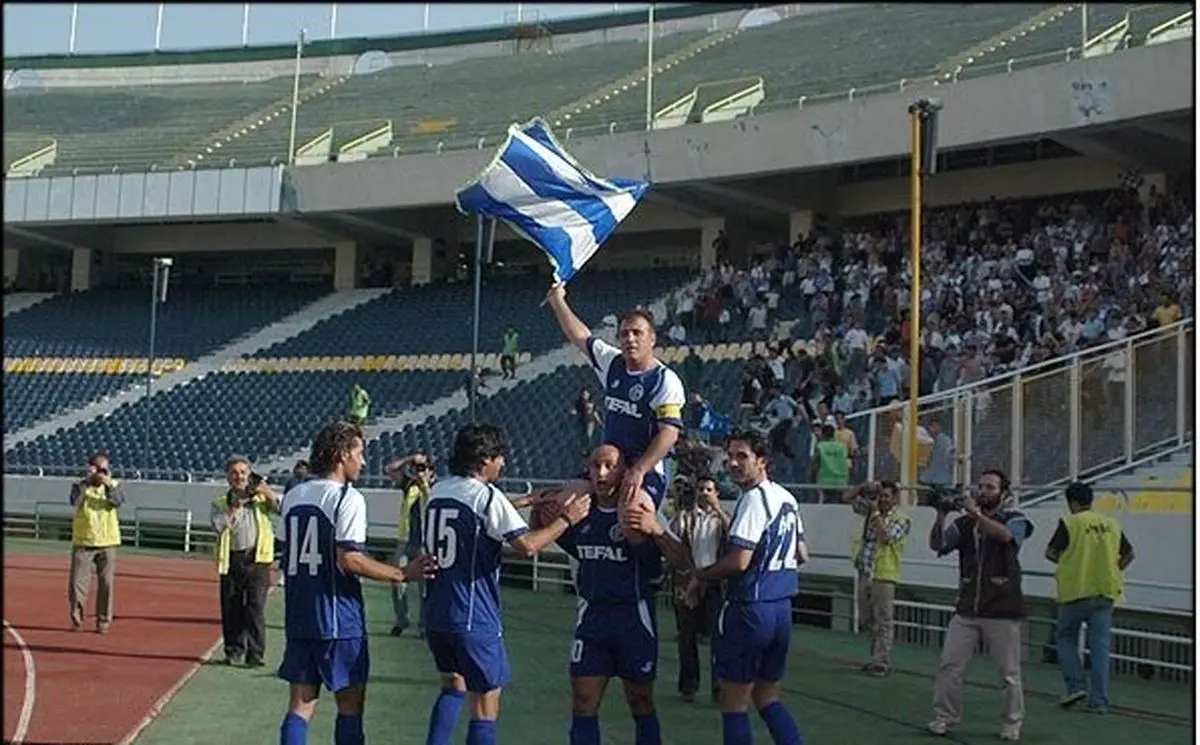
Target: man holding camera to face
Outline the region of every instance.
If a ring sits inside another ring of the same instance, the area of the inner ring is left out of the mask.
[[[394,564],[402,569],[423,552],[423,521],[430,497],[430,491],[434,478],[432,459],[427,455],[419,453],[394,460],[386,467],[386,472],[401,491],[400,504],[397,526],[397,544],[394,556]],[[394,622],[390,636],[401,636],[410,625],[410,598],[419,598],[423,589],[423,579],[392,584],[392,595]],[[417,615],[418,635],[424,638],[424,628],[419,610]],[[409,595],[409,584],[416,584],[417,595]]]
[[[258,474],[253,473],[246,458],[232,455],[227,462],[228,490],[214,498],[211,509],[211,524],[218,537],[215,554],[220,583],[222,624],[224,640],[225,664],[238,664],[244,655],[247,667],[262,667],[265,647],[265,604],[270,581],[270,570],[275,554],[275,538],[270,516],[279,512],[279,499]]]
[[[72,631],[81,631],[84,624],[84,608],[88,594],[92,564],[96,567],[98,588],[96,608],[97,633],[108,633],[113,617],[113,590],[116,550],[121,542],[118,509],[126,500],[118,481],[111,477],[108,457],[98,453],[90,459],[85,476],[71,487],[69,502],[75,511],[72,526],[72,557],[69,571],[68,600]]]
[[[870,676],[883,677],[891,673],[895,588],[900,578],[901,558],[911,527],[911,519],[897,507],[898,491],[894,481],[865,483],[846,497],[855,513],[864,517],[861,531],[852,548],[853,561],[859,577],[859,605],[863,626],[871,633],[871,658],[861,669]]]
[[[930,733],[942,736],[961,722],[964,670],[982,639],[999,673],[1002,704],[1001,740],[1019,741],[1024,715],[1021,663],[1022,652],[1021,623],[1026,611],[1021,587],[1022,571],[1019,559],[1020,546],[1032,533],[1032,524],[1018,509],[1005,474],[993,468],[982,473],[976,489],[967,496],[935,498],[936,516],[929,537],[929,547],[941,557],[957,550],[960,580],[956,611],[947,628],[939,668],[934,681],[934,720],[927,725]],[[945,525],[947,516],[958,509],[963,513]]]

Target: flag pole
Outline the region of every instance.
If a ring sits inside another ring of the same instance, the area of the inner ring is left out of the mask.
[[[911,196],[910,251],[911,274],[909,330],[910,336],[910,358],[908,411],[906,433],[908,462],[905,480],[910,487],[916,485],[919,459],[918,455],[920,354],[921,320],[921,305],[922,177],[922,109],[919,104],[910,107],[911,127],[911,172],[910,176]]]
[[[288,165],[295,165],[295,160],[300,83],[303,50],[305,39],[305,30],[301,29],[297,38],[290,117],[288,156],[287,161]]]
[[[653,75],[655,20],[655,7],[653,2],[649,4],[647,22],[648,36],[647,53],[646,108],[645,114],[646,124],[646,130],[650,131],[653,127]]]
[[[470,360],[470,375],[468,385],[468,398],[470,419],[473,424],[476,420],[476,406],[478,390],[478,363],[481,305],[481,278],[484,243],[486,239],[485,222],[486,218],[482,215],[477,215],[477,232],[474,257],[474,275],[472,327],[472,348]]]

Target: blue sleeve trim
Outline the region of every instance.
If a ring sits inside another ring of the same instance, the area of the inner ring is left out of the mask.
[[[530,532],[528,527],[521,527],[504,534],[505,541],[510,541],[516,538],[524,535]]]
[[[757,542],[751,542],[739,537],[730,537],[730,543],[739,548],[749,551],[754,551],[757,547]]]
[[[1023,517],[1019,517],[1008,520],[1005,524],[1007,529],[1013,534],[1013,542],[1019,547],[1029,535],[1029,521]]]
[[[337,548],[346,551],[353,552],[366,553],[366,544],[353,541],[338,541],[336,544]]]

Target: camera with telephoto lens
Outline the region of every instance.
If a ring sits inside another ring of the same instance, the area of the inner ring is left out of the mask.
[[[927,506],[933,507],[940,512],[947,513],[963,509],[965,505],[966,491],[963,485],[959,484],[951,487],[935,487],[923,493],[921,503]]]
[[[235,489],[230,489],[227,495],[227,501],[230,507],[235,506],[238,502],[251,500],[261,484],[264,482],[264,478],[256,473],[252,472],[248,475],[247,484],[240,499]]]

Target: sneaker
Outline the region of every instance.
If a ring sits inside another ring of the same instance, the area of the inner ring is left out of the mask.
[[[260,668],[265,666],[265,662],[259,658],[247,658],[245,662],[245,666],[249,668]]]
[[[96,629],[97,633],[102,634],[107,634],[111,627],[111,622],[101,622],[97,624]]]
[[[405,631],[404,627],[398,626],[393,626],[389,632],[389,636],[396,637],[400,637]]]
[[[943,719],[938,718],[928,723],[926,727],[927,730],[930,734],[938,736],[945,736],[952,727],[951,723]]]
[[[1068,709],[1083,701],[1087,696],[1087,691],[1077,691],[1079,692],[1070,693],[1059,700],[1058,704],[1061,708]]]
[[[81,632],[83,629],[83,625],[84,624],[72,621],[70,628],[70,631],[75,632]]]
[[[694,703],[696,698],[695,693],[681,693],[681,698],[683,702],[688,703]]]
[[[1002,728],[999,734],[999,738],[1003,741],[1012,742],[1017,742],[1020,738],[1020,725],[1005,724]]]
[[[239,655],[231,655],[227,654],[221,664],[228,666],[233,666],[240,665],[242,661],[242,657]]]
[[[1104,715],[1108,713],[1108,709],[1107,706],[1088,706],[1087,712],[1093,714]]]
[[[871,663],[863,667],[863,672],[869,676],[880,678],[887,677],[890,673],[890,669],[885,665],[877,663]]]

